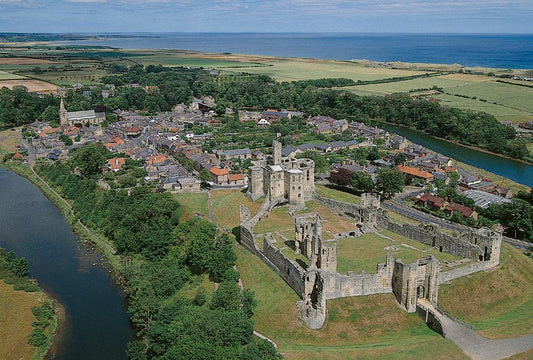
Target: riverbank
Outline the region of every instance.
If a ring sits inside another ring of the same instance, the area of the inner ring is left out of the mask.
[[[13,162],[5,162],[0,164],[4,166],[6,169],[24,177],[37,186],[46,197],[53,202],[70,224],[75,232],[80,238],[81,241],[89,244],[103,255],[106,262],[113,271],[113,277],[117,284],[123,287],[124,280],[123,275],[125,267],[120,256],[116,254],[116,251],[110,243],[101,236],[95,233],[91,230],[77,218],[73,211],[71,204],[66,200],[42,178],[37,174],[31,166],[24,164]]]
[[[532,165],[533,167],[533,162],[527,160],[515,158],[499,153],[492,152],[486,149],[479,147],[468,145],[455,141],[439,137],[434,136],[418,129],[400,124],[392,123],[381,120],[377,121],[378,125],[382,123],[393,126],[408,129],[425,135],[429,137],[450,143],[459,146],[473,150],[485,153],[491,155],[515,161],[528,165]]]
[[[63,305],[43,287],[39,286],[36,280],[19,272],[21,267],[12,265],[21,261],[27,264],[26,260],[18,257],[13,258],[10,253],[0,248],[0,338],[4,344],[0,349],[0,359],[31,359],[40,360],[54,356],[54,345],[59,336],[59,331],[65,319],[65,313]]]
[[[28,189],[29,184],[21,185],[23,189],[14,188],[18,200],[14,200],[5,193],[6,202],[3,210],[18,209],[17,213],[24,217],[26,209],[34,214],[36,218],[25,221],[4,213],[8,232],[1,243],[25,257],[35,271],[34,276],[43,284],[42,289],[53,300],[57,319],[53,324],[55,335],[49,347],[47,358],[62,359],[91,359],[95,358],[108,359],[121,359],[125,357],[126,344],[133,335],[129,317],[124,308],[124,279],[120,270],[123,264],[118,257],[113,255],[108,244],[78,221],[69,203],[64,199],[27,165],[12,161],[0,163],[3,169],[11,171],[12,175],[6,177],[6,187],[12,189],[13,179],[18,174],[35,186],[35,192]],[[87,349],[97,342],[99,347]],[[49,200],[43,202],[43,196]],[[35,205],[28,208],[27,204]]]

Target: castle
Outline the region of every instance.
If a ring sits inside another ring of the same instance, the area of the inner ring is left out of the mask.
[[[68,112],[65,108],[63,98],[61,98],[59,113],[59,120],[61,126],[81,126],[89,124],[90,125],[100,125],[106,118],[104,113],[97,113],[93,110],[80,111],[72,112]]]
[[[431,246],[443,252],[472,260],[467,265],[443,271],[437,258],[432,255],[425,256],[413,263],[407,264],[388,253],[385,263],[377,264],[376,273],[370,274],[349,271],[345,274],[337,273],[337,253],[336,242],[323,240],[321,217],[316,213],[293,215],[295,223],[295,237],[292,249],[306,257],[309,262],[304,265],[290,258],[276,244],[276,238],[270,233],[265,234],[261,248],[257,238],[253,231],[254,226],[276,206],[280,204],[277,198],[266,197],[257,214],[252,218],[249,209],[241,205],[240,212],[241,220],[239,242],[278,274],[302,299],[297,303],[300,318],[310,329],[318,329],[324,324],[327,315],[326,300],[345,297],[392,293],[400,307],[409,312],[424,311],[424,301],[433,305],[437,305],[439,286],[451,280],[489,269],[499,264],[502,237],[501,233],[486,229],[472,229],[459,234],[450,235],[442,232],[435,226],[423,224],[418,225],[406,224],[401,225],[393,221],[386,210],[381,209],[378,196],[363,193],[359,204],[347,203],[323,197],[315,193],[312,198],[338,215],[348,215],[354,219],[355,231],[337,236],[357,236],[373,230],[378,226],[415,241]],[[437,331],[443,331],[436,319],[426,313],[425,318],[429,326]]]
[[[248,187],[247,196],[254,201],[264,196],[271,200],[275,200],[279,202],[287,202],[293,206],[303,205],[308,200],[312,199],[315,190],[314,183],[314,162],[309,159],[300,159],[286,158],[282,157],[282,149],[280,141],[273,141],[273,154],[270,161],[262,160],[256,161],[248,170]]]

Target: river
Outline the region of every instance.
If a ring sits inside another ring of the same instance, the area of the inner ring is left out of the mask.
[[[13,251],[18,255],[27,259],[31,268],[30,276],[36,278],[42,288],[64,305],[66,312],[66,320],[62,328],[55,359],[65,360],[126,359],[125,348],[133,333],[124,305],[125,295],[121,289],[114,284],[108,271],[102,264],[100,254],[79,241],[69,224],[52,202],[45,197],[37,188],[26,179],[0,168],[0,246]]]
[[[411,129],[390,124],[380,123],[378,126],[388,131],[404,136],[411,141],[432,150],[459,161],[493,173],[510,179],[533,188],[533,166],[514,160],[497,156],[468,148],[435,138]]]

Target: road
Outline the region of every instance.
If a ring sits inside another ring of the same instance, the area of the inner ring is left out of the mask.
[[[485,338],[463,324],[457,323],[434,307],[426,299],[419,299],[418,302],[424,308],[429,308],[441,322],[445,337],[453,341],[464,352],[474,360],[498,360],[523,352],[527,351],[533,348],[533,335],[528,335],[514,338],[493,340]]]

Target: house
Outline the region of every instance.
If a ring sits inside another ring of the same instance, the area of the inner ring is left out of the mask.
[[[292,158],[296,156],[296,154],[300,153],[301,151],[297,148],[291,145],[289,145],[282,148],[282,152],[281,153],[283,157],[285,157]]]
[[[511,201],[510,199],[482,191],[474,190],[467,190],[462,192],[463,195],[473,200],[476,206],[483,208],[487,208],[489,205],[494,204],[498,205],[505,203],[510,203]]]
[[[219,185],[222,185],[227,183],[228,182],[228,178],[229,170],[226,168],[220,168],[216,166],[214,166],[209,170],[213,182],[214,182]]]
[[[244,185],[245,183],[243,174],[229,174],[228,177],[228,184],[231,185]]]
[[[438,211],[442,209],[447,203],[446,200],[438,196],[432,195],[428,193],[424,193],[422,196],[418,197],[416,202],[420,205],[421,205],[433,211]]]
[[[408,166],[402,165],[398,165],[396,168],[406,176],[406,179],[407,183],[408,183],[415,179],[423,179],[426,183],[430,181],[434,178],[434,175],[426,171],[416,168]]]
[[[263,127],[267,127],[271,125],[271,124],[268,120],[264,119],[260,119],[257,123],[258,126]]]
[[[453,202],[449,202],[444,208],[444,212],[448,215],[452,215],[454,213],[458,213],[462,215],[462,216],[466,218],[471,217],[475,219],[476,221],[478,218],[478,213],[473,209],[464,205],[458,204]]]
[[[148,162],[149,165],[153,165],[161,163],[167,160],[167,158],[165,155],[157,154],[159,155],[154,155],[149,157],[147,162]]]
[[[390,141],[390,145],[392,149],[403,151],[409,144],[406,138],[396,135]]]
[[[106,164],[108,169],[114,172],[116,172],[123,168],[122,167],[124,164],[125,166],[125,159],[122,157],[114,157],[116,158],[109,159]]]
[[[251,158],[252,157],[251,152],[249,148],[242,148],[244,149],[224,150],[215,150],[214,152],[218,159],[235,159],[246,160]]]
[[[270,122],[271,123],[286,117],[288,117],[288,112],[281,112],[274,109],[266,109],[262,114],[262,118]]]

